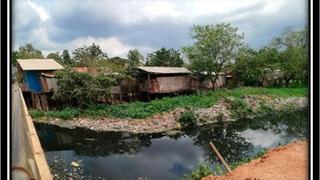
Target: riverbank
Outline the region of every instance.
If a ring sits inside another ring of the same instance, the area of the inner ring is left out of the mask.
[[[173,133],[182,129],[184,125],[178,120],[184,112],[191,111],[195,119],[191,125],[200,126],[221,121],[234,121],[240,118],[254,118],[273,113],[285,112],[300,109],[307,106],[307,98],[303,97],[280,97],[268,95],[247,95],[239,97],[223,97],[213,105],[207,108],[176,108],[170,111],[157,114],[150,117],[137,119],[127,118],[97,117],[99,118],[78,117],[70,120],[65,120],[57,118],[45,117],[37,118],[33,118],[35,122],[56,125],[65,128],[87,128],[99,132],[107,131],[118,132],[127,132],[135,134],[144,133],[142,134],[155,133]]]
[[[214,176],[212,175],[202,178],[202,180],[228,180],[235,179],[239,180],[252,179],[267,179],[288,180],[286,179],[299,180],[308,179],[308,143],[307,139],[302,141],[297,141],[293,143],[286,145],[274,148],[268,150],[266,154],[261,157],[241,165],[235,169],[230,173],[223,176]]]

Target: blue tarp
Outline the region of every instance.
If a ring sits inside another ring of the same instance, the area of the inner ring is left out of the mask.
[[[35,71],[25,71],[25,79],[26,83],[31,91],[37,92],[41,92],[42,90],[42,89],[40,81],[39,72]]]

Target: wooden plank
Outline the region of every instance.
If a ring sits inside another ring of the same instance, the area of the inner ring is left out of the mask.
[[[220,160],[228,171],[230,174],[231,170],[229,166],[219,152],[212,142],[210,142],[210,144],[211,148],[212,148],[219,158]]]
[[[42,94],[40,95],[41,99],[41,103],[42,109],[46,110],[47,112],[49,110],[47,96],[46,94]]]

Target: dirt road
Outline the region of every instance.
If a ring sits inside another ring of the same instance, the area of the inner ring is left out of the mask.
[[[232,172],[224,176],[210,176],[202,178],[202,180],[307,180],[308,178],[308,140],[298,141],[291,144],[286,145],[271,149],[263,156],[248,163],[242,165],[233,170]]]

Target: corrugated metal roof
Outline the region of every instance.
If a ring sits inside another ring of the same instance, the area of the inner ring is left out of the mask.
[[[151,73],[160,74],[187,74],[192,72],[187,69],[188,68],[180,67],[155,67],[139,66],[138,69]]]
[[[64,69],[62,65],[61,65],[53,59],[17,59],[18,63],[22,69],[23,70],[57,70]]]

